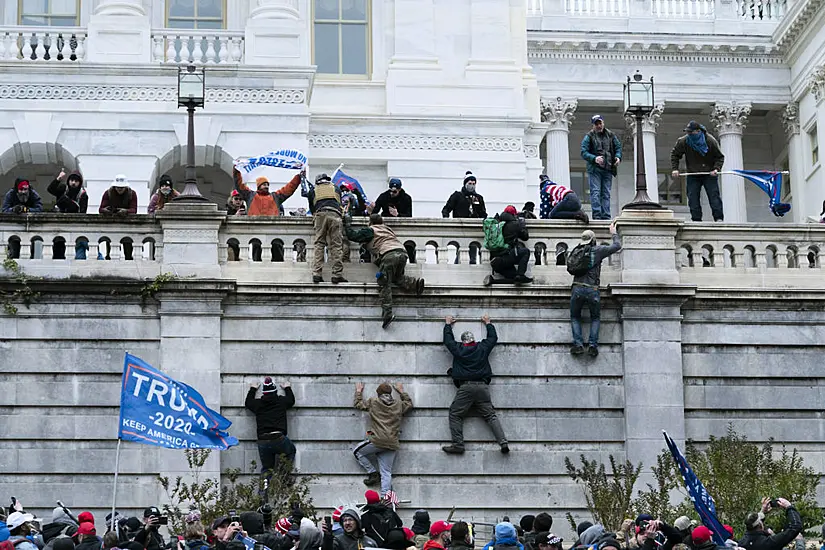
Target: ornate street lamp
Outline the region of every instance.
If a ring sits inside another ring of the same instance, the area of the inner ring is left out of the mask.
[[[209,199],[200,194],[197,183],[195,168],[194,117],[195,107],[204,107],[205,91],[205,70],[192,65],[178,68],[178,107],[186,107],[188,114],[188,127],[187,150],[185,169],[185,186],[180,195],[172,200],[179,201],[208,201]]]
[[[647,193],[642,124],[644,116],[649,115],[654,107],[654,85],[652,76],[649,81],[644,81],[641,73],[637,71],[632,78],[628,76],[624,89],[624,102],[625,114],[634,116],[636,121],[636,177],[635,181],[636,193],[633,201],[625,205],[622,209],[660,209],[665,208],[650,199]]]

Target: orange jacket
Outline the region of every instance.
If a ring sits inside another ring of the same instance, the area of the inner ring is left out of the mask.
[[[294,194],[300,184],[300,173],[295,175],[287,184],[273,193],[261,194],[250,188],[247,184],[243,183],[241,174],[237,169],[233,169],[235,187],[241,195],[247,204],[247,216],[276,216],[281,215],[280,207],[282,203]]]

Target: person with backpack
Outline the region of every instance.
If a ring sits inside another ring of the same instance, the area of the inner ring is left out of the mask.
[[[581,355],[585,351],[582,337],[581,312],[585,305],[589,307],[591,321],[588,354],[592,357],[598,356],[598,341],[600,325],[600,296],[599,289],[601,264],[603,260],[621,249],[621,243],[615,227],[615,220],[610,226],[612,244],[597,246],[595,235],[592,230],[585,230],[582,234],[581,243],[572,250],[567,260],[567,271],[575,277],[572,284],[570,310],[573,345],[570,350],[571,355]]]
[[[530,253],[521,241],[529,240],[529,236],[524,219],[518,218],[516,208],[512,205],[508,205],[502,213],[494,218],[486,218],[483,223],[484,235],[484,247],[490,251],[490,264],[493,274],[485,277],[484,282],[485,287],[493,284],[495,274],[501,275],[504,280],[498,282],[532,283],[533,279],[526,276]]]
[[[366,536],[372,538],[381,548],[386,540],[389,533],[392,529],[403,528],[403,522],[395,511],[381,501],[378,493],[372,489],[365,492],[365,498],[367,503],[362,512],[361,519],[362,528]]]
[[[541,219],[575,219],[588,224],[589,220],[588,216],[582,209],[581,202],[577,195],[572,189],[554,182],[546,175],[542,174],[540,177],[540,197],[541,201],[540,212]]]

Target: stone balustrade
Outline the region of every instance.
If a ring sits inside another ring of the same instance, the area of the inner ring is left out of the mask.
[[[751,21],[769,21],[777,22],[783,17],[787,9],[787,0],[737,0],[736,5],[737,11],[737,15],[744,20]]]
[[[715,14],[714,0],[652,0],[652,12],[654,17],[661,18],[686,19],[704,19],[713,18]]]
[[[243,63],[244,53],[244,31],[173,29],[158,29],[152,31],[152,58],[154,62],[181,64],[236,64]]]
[[[579,16],[617,16],[626,17],[630,15],[630,11],[629,0],[565,0],[565,12],[572,15]]]
[[[85,29],[70,27],[43,27],[19,26],[17,27],[0,27],[0,61],[45,62],[74,62],[81,61],[85,58],[87,33]]]

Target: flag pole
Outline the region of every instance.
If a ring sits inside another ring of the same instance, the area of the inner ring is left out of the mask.
[[[122,440],[118,436],[116,451],[114,475],[112,509],[110,519],[111,523],[110,527],[114,530],[119,539],[119,526],[115,520],[115,519],[117,488],[117,482],[119,470],[119,464],[120,452]]]
[[[344,165],[344,163],[340,163],[339,165],[333,173],[331,177],[332,180],[342,168]]]

